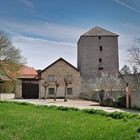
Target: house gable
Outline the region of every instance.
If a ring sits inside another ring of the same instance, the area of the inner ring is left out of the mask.
[[[55,66],[58,67],[62,66],[63,65],[64,65],[72,69],[77,72],[79,72],[79,70],[71,64],[62,58],[60,58],[54,62],[47,67],[43,70],[40,72],[40,74],[51,68]],[[61,63],[61,64],[60,65],[60,63]]]

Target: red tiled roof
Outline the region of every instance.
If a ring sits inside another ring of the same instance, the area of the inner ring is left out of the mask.
[[[24,66],[23,67],[21,71],[21,75],[20,78],[34,78],[38,75],[37,71],[32,67]]]

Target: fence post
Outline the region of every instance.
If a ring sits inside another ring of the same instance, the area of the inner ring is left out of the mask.
[[[125,87],[126,93],[126,108],[130,108],[130,106],[131,100],[130,102],[131,98],[130,97],[132,93],[132,91],[129,85],[129,83],[126,83],[126,89]]]
[[[126,89],[125,87],[126,93],[126,108],[129,108],[129,83],[126,83]]]

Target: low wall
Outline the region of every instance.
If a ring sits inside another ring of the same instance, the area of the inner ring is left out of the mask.
[[[94,91],[87,93],[83,93],[85,92],[81,93],[80,98],[84,99],[95,100],[95,101],[99,101],[99,91],[95,90]],[[126,93],[123,91],[112,91],[112,93],[106,92],[105,95],[106,97],[110,97],[117,98],[120,96],[122,96]]]
[[[14,99],[15,98],[15,94],[13,93],[1,93],[0,95],[0,99],[6,99],[4,100],[9,99]]]
[[[134,94],[131,95],[131,107],[134,108],[140,108],[140,91],[136,91],[132,93]]]

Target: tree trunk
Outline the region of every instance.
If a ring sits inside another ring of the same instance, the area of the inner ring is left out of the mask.
[[[45,87],[45,93],[44,100],[48,99],[47,98],[47,95],[46,90],[47,92],[47,87]]]
[[[54,101],[56,101],[57,89],[59,87],[56,87],[56,90],[54,96]]]
[[[67,85],[65,83],[65,94],[64,92],[65,95],[64,102],[67,102]]]

